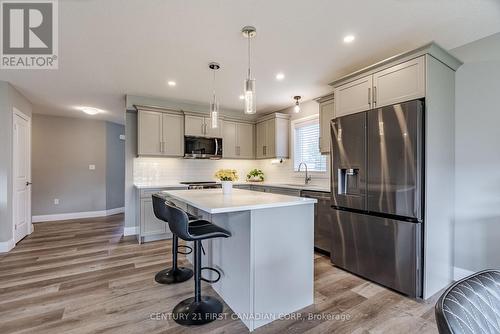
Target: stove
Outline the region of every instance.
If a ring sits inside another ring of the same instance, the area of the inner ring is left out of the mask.
[[[217,183],[213,181],[210,181],[206,182],[180,182],[181,184],[188,185],[188,189],[190,190],[197,189],[206,189],[221,188],[221,184]]]

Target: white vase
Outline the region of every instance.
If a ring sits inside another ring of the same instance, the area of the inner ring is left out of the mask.
[[[231,194],[233,185],[232,181],[221,181],[222,186],[222,190],[223,194]]]

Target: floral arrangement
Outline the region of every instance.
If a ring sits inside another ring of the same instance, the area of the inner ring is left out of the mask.
[[[234,181],[238,180],[238,178],[237,171],[233,169],[220,169],[215,173],[215,177],[221,181]]]
[[[264,174],[262,170],[258,169],[252,169],[247,175],[247,179],[248,181],[259,182],[264,181]]]

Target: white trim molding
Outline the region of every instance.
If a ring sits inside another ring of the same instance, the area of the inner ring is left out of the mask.
[[[123,213],[125,212],[125,208],[123,207],[119,207],[121,208],[117,208],[106,210],[106,216],[107,216]]]
[[[121,213],[125,212],[124,211],[124,207],[120,207],[122,208],[117,208],[108,210],[94,211],[80,212],[57,214],[32,216],[32,222],[35,223],[51,221],[56,221],[87,218],[103,217]]]
[[[126,236],[135,235],[139,234],[138,231],[138,227],[134,226],[132,227],[124,227],[124,230],[123,235]]]
[[[15,244],[14,239],[10,239],[10,240],[2,242],[0,242],[0,253],[3,253],[8,252],[12,249],[14,248]]]

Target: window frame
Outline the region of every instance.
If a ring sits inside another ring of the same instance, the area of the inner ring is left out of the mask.
[[[320,127],[320,119],[319,114],[315,115],[308,116],[293,120],[290,123],[290,147],[291,167],[293,172],[295,176],[303,175],[305,169],[300,171],[295,170],[295,148],[296,130],[296,126],[302,123],[313,121],[317,121],[317,122]],[[325,156],[326,162],[326,171],[308,171],[309,174],[321,179],[321,178],[325,178],[325,179],[329,178],[329,160],[328,156]],[[319,141],[318,143],[318,151],[319,149]]]

